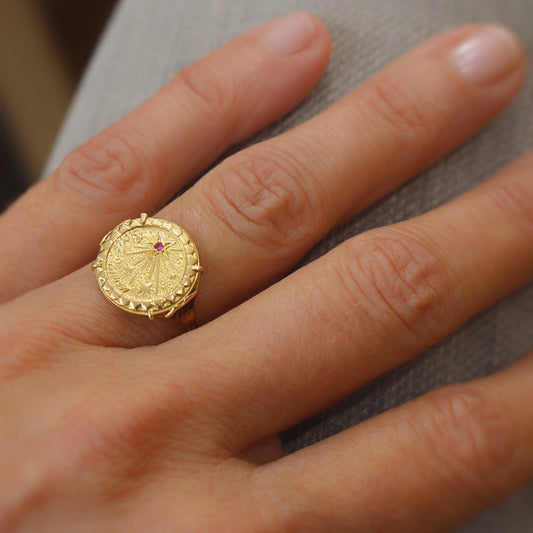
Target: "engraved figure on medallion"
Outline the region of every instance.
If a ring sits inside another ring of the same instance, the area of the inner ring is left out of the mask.
[[[140,302],[148,302],[163,298],[174,292],[184,276],[186,265],[186,251],[183,243],[179,236],[172,232],[158,226],[143,226],[126,232],[117,238],[109,250],[106,262],[108,279],[118,291],[133,300]]]

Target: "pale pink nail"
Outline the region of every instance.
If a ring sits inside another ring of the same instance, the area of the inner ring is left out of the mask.
[[[491,85],[512,73],[517,66],[521,55],[521,44],[517,37],[507,28],[495,25],[486,27],[457,46],[451,53],[451,60],[462,75],[474,85],[483,86]]]
[[[306,13],[300,12],[295,12],[284,17],[274,23],[260,39],[261,43],[267,50],[276,54],[287,55],[296,53],[307,47],[313,39],[315,32],[315,27],[312,20]]]

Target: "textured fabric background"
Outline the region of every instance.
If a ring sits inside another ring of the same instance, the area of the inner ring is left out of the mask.
[[[123,0],[105,34],[82,83],[49,162],[49,169],[55,167],[69,150],[133,108],[168,80],[179,69],[245,29],[295,9],[306,9],[321,17],[329,27],[334,40],[334,51],[327,75],[309,99],[289,116],[258,136],[255,140],[266,138],[287,129],[324,109],[395,57],[437,31],[451,26],[476,20],[498,21],[514,28],[522,37],[533,57],[532,0],[268,0]],[[384,376],[335,407],[285,432],[282,436],[288,453],[309,444],[443,384],[469,379],[494,371],[533,347],[533,286],[515,294],[474,319],[453,335],[414,361]],[[369,228],[394,222],[422,213],[473,187],[502,165],[533,146],[533,85],[531,81],[515,103],[486,130],[472,141],[367,212],[338,228],[305,259],[311,260],[346,238]],[[533,531],[533,489],[532,485],[501,506],[461,529],[463,533]]]

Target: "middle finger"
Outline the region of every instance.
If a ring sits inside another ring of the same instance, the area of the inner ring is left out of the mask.
[[[440,35],[402,57],[326,111],[287,133],[252,147],[228,159],[207,175],[191,190],[162,211],[161,217],[184,222],[193,229],[207,266],[198,301],[199,321],[207,321],[255,293],[276,279],[300,259],[304,253],[342,220],[369,206],[412,176],[462,143],[485,125],[518,91],[525,74],[524,53],[515,39],[503,28],[478,26],[460,28]],[[491,51],[491,59],[499,69],[480,78],[465,79],[457,67],[464,69],[465,55],[471,54],[472,43],[493,37],[501,45],[502,61]],[[464,52],[453,55],[458,46]]]

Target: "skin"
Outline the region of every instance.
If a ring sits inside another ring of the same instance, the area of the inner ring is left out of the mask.
[[[290,56],[268,52],[258,44],[270,23],[241,36],[184,70],[146,103],[69,155],[57,171],[30,190],[0,218],[0,247],[10,253],[0,261],[0,472],[0,531],[38,532],[333,532],[446,532],[501,500],[533,478],[533,354],[491,377],[440,389],[284,458],[277,432],[295,424],[433,345],[482,309],[531,280],[533,269],[533,155],[529,153],[462,197],[420,217],[354,237],[321,258],[277,282],[330,228],[379,199],[475,134],[509,103],[521,87],[527,63],[521,50],[505,75],[482,86],[473,86],[454,69],[448,56],[453,47],[482,28],[478,24],[451,30],[409,52],[321,114],[290,131],[228,157],[167,206],[169,199],[228,149],[289,111],[309,93],[327,67],[330,39],[322,23],[311,16],[316,34],[306,46]],[[196,305],[201,328],[181,335],[176,321],[150,321],[121,312],[103,299],[88,266],[99,240],[111,227],[146,210],[179,223],[194,237],[206,267]]]

